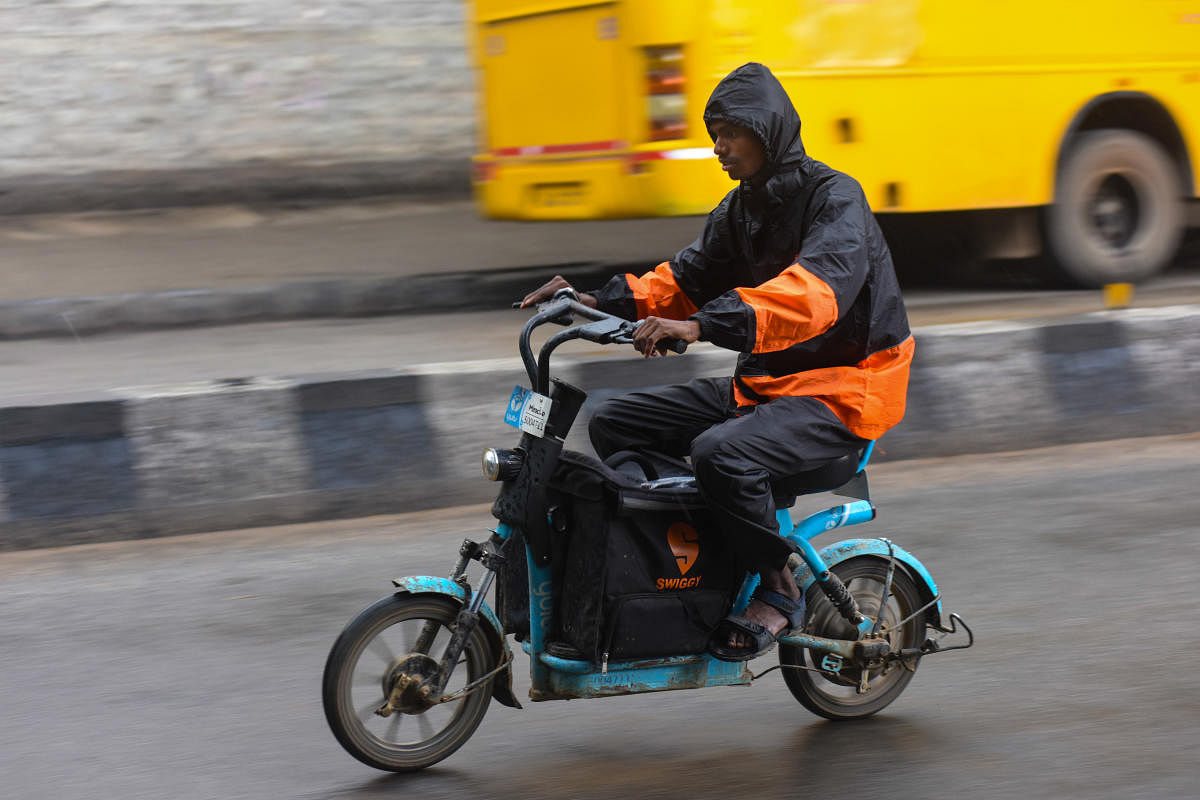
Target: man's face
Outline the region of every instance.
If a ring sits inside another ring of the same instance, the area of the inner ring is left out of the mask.
[[[714,150],[724,170],[732,180],[741,180],[750,178],[763,168],[766,158],[763,144],[750,129],[727,121],[717,120],[708,127],[708,131],[714,142]]]

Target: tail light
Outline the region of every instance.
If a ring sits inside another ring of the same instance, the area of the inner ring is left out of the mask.
[[[474,161],[472,165],[473,181],[476,183],[484,183],[494,179],[496,172],[496,166],[494,162],[488,161]]]
[[[684,53],[681,45],[645,47],[646,60],[648,139],[654,141],[686,138],[687,133],[686,112],[686,78],[684,68]]]

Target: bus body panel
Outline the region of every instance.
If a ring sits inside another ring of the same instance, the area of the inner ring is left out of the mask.
[[[877,211],[911,212],[1041,206],[1054,200],[1056,169],[1066,137],[1081,111],[1098,97],[1136,92],[1165,108],[1183,141],[1192,197],[1200,192],[1200,5],[1190,0],[1018,0],[1000,5],[944,0],[681,0],[593,3],[477,0],[472,21],[473,51],[479,63],[482,113],[480,153],[475,157],[475,188],[480,210],[486,216],[531,219],[577,219],[706,213],[733,186],[717,167],[701,118],[707,95],[724,74],[751,59],[768,64],[791,94],[803,122],[802,135],[810,155],[857,178]],[[682,53],[686,129],[669,141],[649,139],[648,54],[661,45]]]

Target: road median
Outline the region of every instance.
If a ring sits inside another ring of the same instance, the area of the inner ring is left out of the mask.
[[[510,445],[518,434],[502,422],[504,403],[514,385],[529,383],[518,358],[362,372],[197,382],[35,399],[0,407],[0,549],[18,549],[397,512],[489,500],[497,488],[480,477],[479,456],[484,447]],[[1088,441],[1200,431],[1200,305],[1100,312],[1050,320],[963,323],[920,328],[905,420],[880,441],[877,458],[887,460],[1013,450]],[[567,446],[586,450],[583,423],[594,403],[620,391],[729,372],[733,360],[728,352],[704,348],[648,365],[639,358],[564,358],[556,362],[559,376],[591,394]]]

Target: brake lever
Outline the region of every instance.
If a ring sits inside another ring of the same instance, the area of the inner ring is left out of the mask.
[[[552,303],[565,298],[576,302],[580,302],[580,295],[572,287],[565,287],[558,290],[549,298],[537,304],[536,308],[540,311]],[[521,301],[515,301],[510,305],[514,309],[518,309],[522,307]]]
[[[558,290],[548,299],[536,304],[536,312],[541,313],[564,299],[579,303],[579,295],[573,288],[565,287]],[[574,316],[570,308],[566,307],[560,315],[547,319],[547,322],[567,327],[571,326],[574,322]],[[517,309],[521,308],[521,302],[512,302],[512,308]]]

